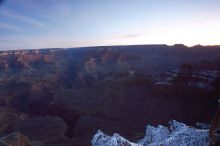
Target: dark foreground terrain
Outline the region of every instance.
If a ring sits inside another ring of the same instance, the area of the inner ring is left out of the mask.
[[[32,146],[90,146],[92,138],[98,129],[102,129],[105,133],[110,134],[116,132],[132,141],[136,141],[144,136],[145,132],[146,123],[152,125],[165,124],[172,118],[190,125],[195,125],[196,122],[210,123],[216,109],[217,103],[217,99],[220,95],[220,46],[201,46],[187,47],[183,45],[176,45],[172,46],[162,45],[145,45],[141,46],[122,46],[79,48],[67,49],[53,49],[5,51],[0,52],[0,137],[10,134],[21,136],[20,132],[25,135],[22,140],[28,138]]]

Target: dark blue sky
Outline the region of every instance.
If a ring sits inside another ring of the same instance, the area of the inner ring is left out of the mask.
[[[218,0],[5,0],[0,6],[0,49],[38,48],[57,47],[72,47],[83,46],[106,45],[118,45],[141,44],[159,44],[163,43],[168,44],[183,43],[187,45],[203,44],[206,45],[220,44],[219,37],[220,39],[220,1]]]

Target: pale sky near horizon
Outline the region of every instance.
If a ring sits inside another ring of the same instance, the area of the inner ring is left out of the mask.
[[[89,46],[110,45],[153,44],[167,44],[169,45],[181,43],[190,46],[198,44],[205,45],[220,45],[220,0],[4,0],[0,5],[0,50],[11,49],[36,48],[54,48],[77,47]]]

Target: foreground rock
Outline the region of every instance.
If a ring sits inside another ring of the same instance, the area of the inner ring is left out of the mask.
[[[65,132],[67,127],[64,121],[61,119],[57,117],[45,116],[47,117],[36,117],[25,120],[23,122],[17,123],[14,128],[13,126],[14,131],[19,131],[28,136],[28,138],[32,141],[41,141],[45,143],[48,143],[48,145],[52,143],[59,143],[59,141],[64,141],[65,138],[64,135]]]
[[[140,144],[136,144],[131,142],[127,140],[123,137],[122,137],[118,134],[114,134],[113,136],[109,136],[105,134],[100,130],[98,130],[98,131],[93,138],[92,143],[93,146],[123,146],[121,145],[126,146],[137,146]]]
[[[6,135],[7,134],[12,132],[11,130],[12,126],[27,119],[28,119],[28,118],[27,114],[22,113],[14,109],[6,107],[0,107],[0,137],[2,137]]]
[[[18,132],[14,132],[16,133],[12,133],[4,137],[0,138],[0,146],[30,146],[30,143],[27,137],[24,135]]]
[[[169,122],[170,125],[169,130],[167,127],[159,125],[158,127],[155,127],[148,125],[146,129],[146,133],[145,137],[138,142],[137,143],[133,143],[129,141],[117,134],[112,135],[114,136],[109,136],[103,133],[102,131],[98,130],[98,131],[94,136],[92,140],[92,146],[122,146],[120,145],[127,146],[178,146],[208,146],[210,142],[210,140],[208,134],[208,130],[204,130],[193,128],[195,127],[190,127],[182,123],[176,122],[178,121],[172,120],[174,121]]]

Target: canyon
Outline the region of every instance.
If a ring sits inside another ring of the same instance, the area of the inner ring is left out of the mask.
[[[89,146],[94,135],[98,129],[102,129],[107,134],[119,133],[123,136],[134,142],[144,137],[145,133],[144,128],[149,124],[154,126],[161,124],[167,126],[168,121],[172,119],[194,126],[196,122],[209,123],[214,115],[217,107],[217,100],[220,96],[220,46],[199,46],[188,47],[181,44],[171,46],[165,45],[102,46],[96,47],[74,48],[62,48],[16,50],[0,51],[0,138],[15,132],[23,133],[28,139],[30,145],[37,146]]]

